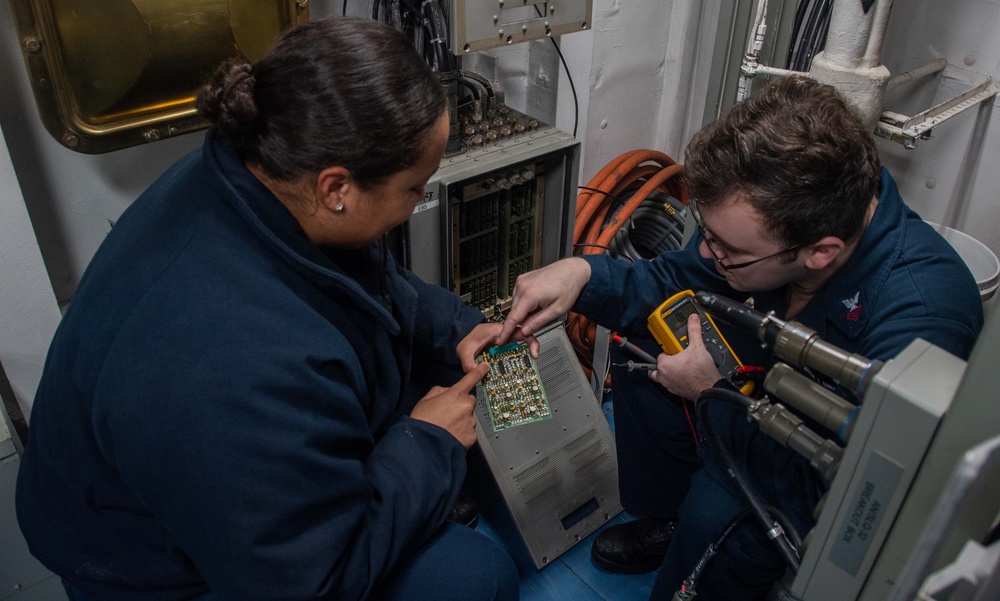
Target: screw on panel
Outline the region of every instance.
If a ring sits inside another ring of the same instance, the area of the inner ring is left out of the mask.
[[[161,136],[160,131],[154,128],[147,130],[144,134],[144,138],[150,142],[154,142],[160,140]]]
[[[79,137],[71,133],[67,133],[63,135],[62,140],[63,144],[69,148],[74,149],[79,147],[80,142]]]
[[[23,46],[25,50],[31,53],[36,53],[40,51],[41,47],[41,43],[39,39],[34,37],[28,37],[23,42]]]

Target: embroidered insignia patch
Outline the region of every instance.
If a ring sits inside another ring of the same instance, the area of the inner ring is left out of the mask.
[[[862,311],[862,305],[860,302],[860,290],[852,297],[841,301],[843,305],[847,308],[847,312],[846,317],[848,321],[856,322],[860,319]]]

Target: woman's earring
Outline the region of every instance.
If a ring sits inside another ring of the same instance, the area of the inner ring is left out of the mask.
[[[341,212],[343,211],[345,207],[344,207],[343,203],[338,203],[334,208],[335,211],[337,212]]]

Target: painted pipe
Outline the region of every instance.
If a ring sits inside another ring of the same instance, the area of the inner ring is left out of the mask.
[[[896,87],[910,82],[916,79],[930,75],[943,70],[947,66],[948,62],[945,58],[939,58],[915,69],[892,76],[889,80],[887,86],[887,91]]]
[[[827,59],[836,66],[849,69],[872,68],[879,66],[879,56],[892,6],[892,0],[876,0],[866,13],[863,9],[860,0],[835,0],[833,4],[829,32],[824,50]]]

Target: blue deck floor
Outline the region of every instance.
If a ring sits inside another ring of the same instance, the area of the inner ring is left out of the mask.
[[[546,567],[536,570],[523,543],[509,520],[497,513],[504,510],[502,504],[493,504],[478,497],[482,491],[473,491],[483,510],[483,516],[476,529],[504,546],[517,565],[521,579],[520,593],[522,601],[600,601],[604,600],[627,601],[647,601],[655,579],[655,572],[637,575],[623,575],[606,572],[597,568],[591,561],[590,550],[593,539],[605,528],[632,518],[625,513],[618,515],[600,529],[581,541]],[[603,409],[614,431],[613,406],[609,400],[603,403]]]
[[[605,600],[628,601],[647,601],[655,579],[655,573],[636,575],[612,574],[599,569],[592,562],[590,556],[591,542],[600,530],[583,540],[546,567],[536,570],[522,544],[506,535],[500,536],[488,521],[482,519],[476,530],[498,541],[506,547],[517,565],[521,578],[520,592],[522,601],[600,601]],[[621,514],[609,522],[605,527],[628,520],[626,514]]]

